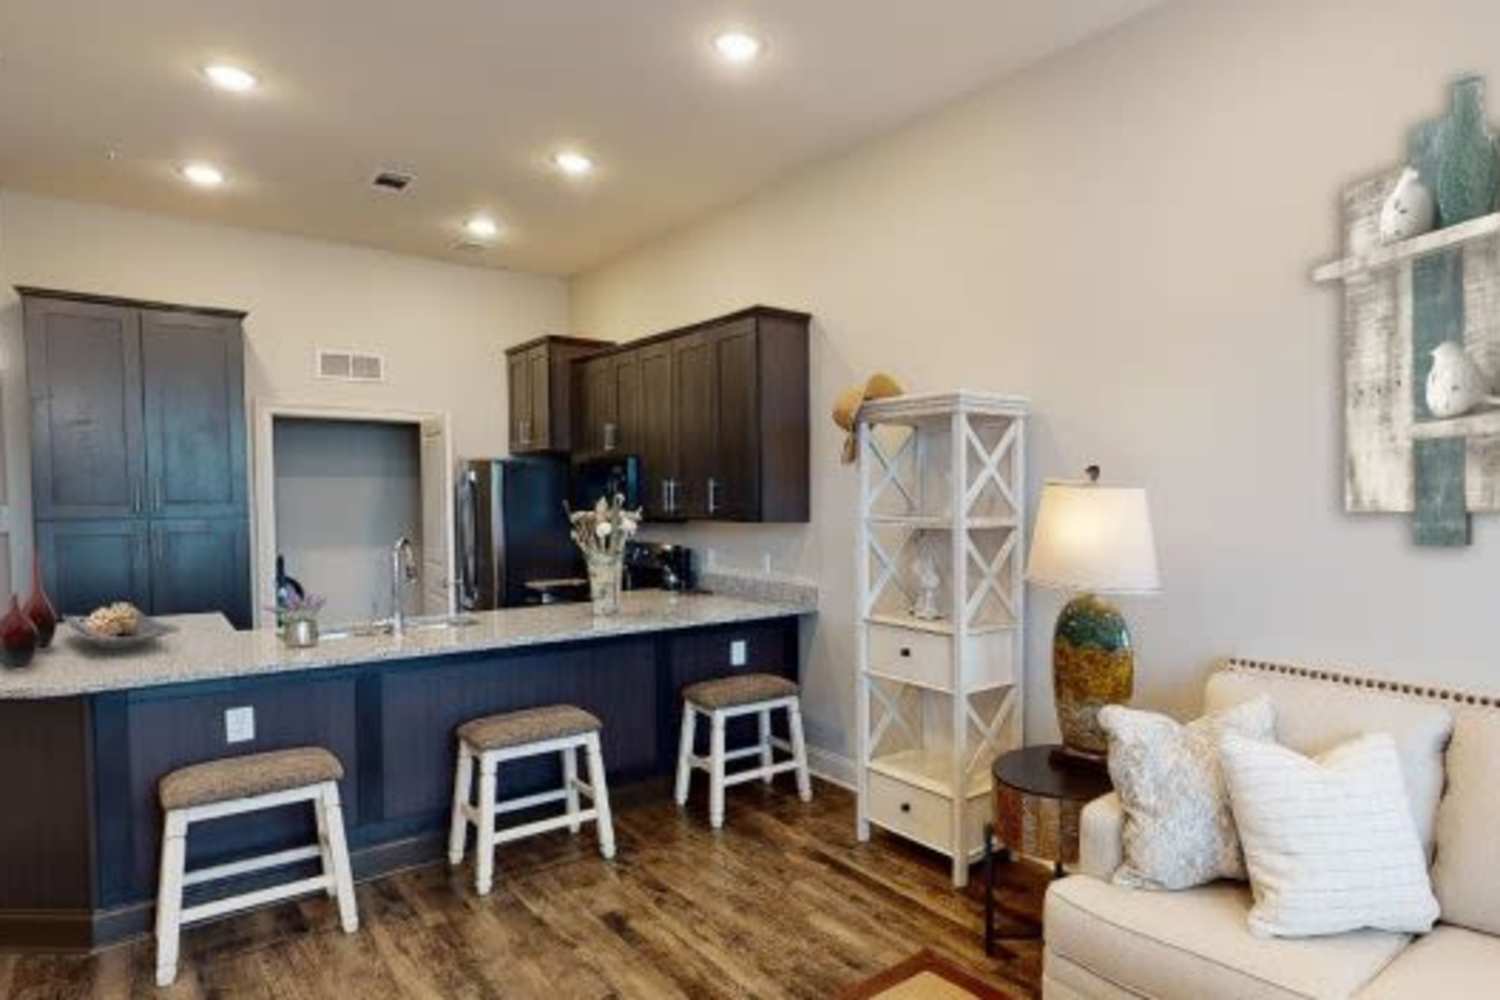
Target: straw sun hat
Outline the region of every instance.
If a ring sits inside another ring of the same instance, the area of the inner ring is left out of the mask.
[[[842,452],[843,464],[852,464],[856,456],[856,441],[854,433],[858,412],[865,401],[881,399],[901,395],[904,389],[892,378],[882,372],[871,376],[863,386],[855,386],[840,393],[835,402],[832,415],[836,425],[847,433]]]

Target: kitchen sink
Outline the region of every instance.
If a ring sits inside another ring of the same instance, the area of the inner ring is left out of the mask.
[[[478,624],[478,618],[471,615],[425,615],[408,617],[403,624],[406,632],[461,628]],[[388,618],[376,621],[356,623],[322,631],[319,640],[336,640],[393,634],[393,624]]]

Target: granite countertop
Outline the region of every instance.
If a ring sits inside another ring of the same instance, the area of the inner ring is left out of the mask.
[[[813,613],[816,607],[816,593],[777,594],[782,600],[699,593],[675,595],[660,591],[636,591],[623,594],[620,615],[596,619],[588,603],[550,605],[474,613],[475,625],[414,630],[401,637],[382,635],[330,639],[311,649],[290,649],[268,628],[236,632],[218,615],[189,615],[166,618],[180,629],[145,649],[100,653],[60,628],[51,649],[40,651],[26,669],[0,669],[0,699],[15,700],[54,698],[189,682],[229,679],[347,666],[393,659],[429,657],[557,642],[568,642]]]

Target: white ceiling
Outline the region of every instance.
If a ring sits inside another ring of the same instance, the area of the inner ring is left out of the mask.
[[[747,193],[793,167],[838,151],[1155,5],[1156,0],[267,0],[7,0],[0,4],[0,185],[232,224],[298,233],[473,263],[553,273],[575,273]],[[732,69],[718,61],[709,40],[726,27],[745,27],[764,38],[768,48],[757,64]],[[240,98],[209,90],[198,69],[211,60],[238,62],[261,76],[260,91]],[[492,250],[452,250],[464,218],[481,210],[496,215],[506,232]],[[549,156],[562,145],[584,149],[600,163],[594,177],[571,182],[550,169]],[[230,182],[214,192],[189,188],[174,172],[185,159],[207,159],[224,167]],[[384,166],[411,170],[418,179],[402,196],[375,192],[368,180]]]

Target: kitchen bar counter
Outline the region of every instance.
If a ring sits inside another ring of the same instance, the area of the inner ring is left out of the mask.
[[[270,630],[234,633],[212,615],[188,618],[154,650],[101,656],[79,648],[66,630],[25,669],[0,673],[0,810],[0,949],[87,950],[148,932],[152,922],[162,821],[157,788],[165,773],[214,758],[308,745],[325,747],[342,761],[341,797],[356,878],[443,858],[453,781],[454,729],[475,717],[556,703],[574,704],[598,716],[610,788],[668,776],[674,770],[682,688],[700,680],[754,671],[796,678],[817,594],[777,585],[743,596],[633,592],[623,595],[621,615],[597,621],[586,603],[481,613],[473,626],[325,641],[313,650],[287,650]],[[288,806],[241,821],[222,820],[195,826],[188,847],[190,869],[299,846],[315,836],[309,809]],[[506,794],[526,795],[561,783],[556,754],[506,764]],[[224,887],[196,887],[192,893],[242,891],[307,870],[253,874]],[[754,740],[756,719],[732,722],[730,744]],[[229,727],[230,711],[251,721],[248,739]]]
[[[51,649],[39,652],[27,668],[0,671],[0,700],[35,700],[180,683],[261,676],[290,671],[307,671],[399,659],[426,658],[551,643],[562,643],[775,618],[813,611],[806,603],[783,603],[698,593],[677,595],[654,590],[623,593],[620,615],[596,619],[587,603],[550,605],[474,613],[477,623],[464,627],[412,629],[402,636],[377,635],[327,639],[311,649],[289,649],[270,628],[236,632],[217,614],[166,617],[179,630],[149,646],[133,651],[97,651],[62,626]]]

